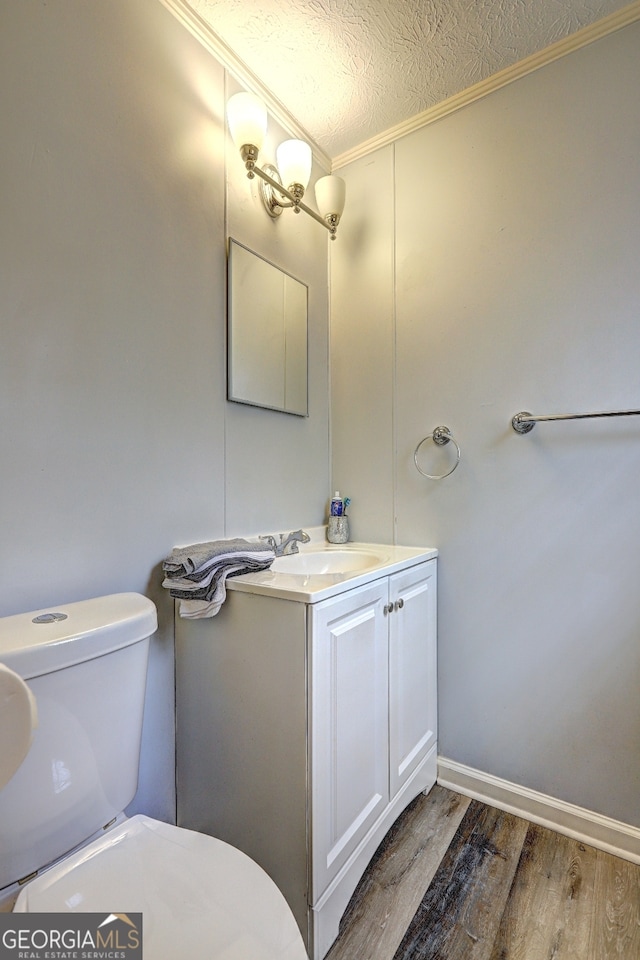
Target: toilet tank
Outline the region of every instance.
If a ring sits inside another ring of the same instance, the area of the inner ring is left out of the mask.
[[[19,769],[0,793],[0,889],[50,863],[84,841],[122,812],[136,794],[149,638],[157,629],[157,612],[153,602],[136,593],[122,593],[0,619],[0,661],[21,676],[30,687],[37,700],[38,722],[30,751]]]

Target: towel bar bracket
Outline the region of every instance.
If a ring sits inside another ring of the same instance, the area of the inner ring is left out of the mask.
[[[526,419],[532,416],[529,412],[523,411],[513,416],[511,423],[514,430],[521,435],[529,433],[535,426],[535,421],[531,419]]]

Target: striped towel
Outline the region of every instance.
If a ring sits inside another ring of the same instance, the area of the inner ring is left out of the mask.
[[[192,618],[212,617],[217,614],[226,597],[226,577],[264,570],[268,568],[276,557],[271,545],[263,541],[237,538],[195,544],[190,546],[177,548],[163,561],[164,578],[162,586],[169,590],[171,596],[180,600],[179,611],[181,617]]]

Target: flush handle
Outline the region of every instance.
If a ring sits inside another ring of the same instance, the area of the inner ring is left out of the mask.
[[[42,614],[32,619],[33,624],[40,624],[57,622],[67,619],[67,614],[59,612],[51,612],[49,613]]]

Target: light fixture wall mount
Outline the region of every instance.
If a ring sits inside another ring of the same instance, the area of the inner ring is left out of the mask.
[[[302,201],[310,179],[312,160],[311,147],[303,140],[287,140],[280,144],[276,151],[277,166],[265,164],[262,168],[258,166],[259,153],[265,137],[267,125],[267,115],[266,108],[260,99],[252,94],[243,92],[232,96],[227,105],[227,116],[230,133],[239,151],[249,179],[260,178],[260,193],[265,208],[272,218],[278,218],[284,209],[292,208],[295,213],[305,212],[329,231],[331,239],[335,239],[345,201],[345,184],[342,178],[332,175],[320,178],[314,187],[319,214]]]
[[[282,183],[277,167],[271,164],[264,164],[262,170],[271,180],[260,179],[260,191],[263,204],[271,217],[275,219],[281,215],[284,209],[288,207],[292,208],[294,204],[292,200],[287,200],[285,196],[281,191]],[[279,183],[279,188],[274,187],[272,183]],[[276,198],[276,188],[278,193]]]

